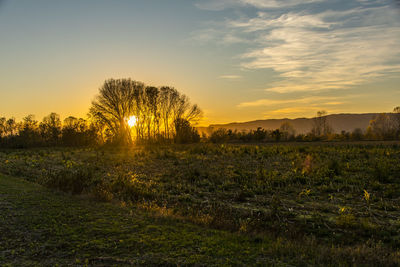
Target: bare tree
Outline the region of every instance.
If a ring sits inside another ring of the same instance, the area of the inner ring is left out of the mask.
[[[5,117],[1,117],[0,120],[0,138],[1,138],[6,135],[6,119]]]
[[[19,139],[20,145],[25,146],[23,147],[28,147],[37,145],[41,143],[42,139],[40,135],[38,121],[36,120],[34,115],[31,114],[25,117],[24,116],[19,132]]]
[[[393,118],[395,122],[396,126],[396,131],[397,131],[396,135],[399,136],[400,136],[400,106],[396,107],[395,107],[393,111],[394,115],[393,113],[394,118]]]
[[[15,118],[6,119],[5,117],[1,117],[0,120],[0,137],[13,136],[17,134],[18,130],[18,126],[19,126],[15,119]]]
[[[133,81],[130,79],[110,79],[105,81],[103,85],[99,90],[99,94],[93,102],[89,112],[90,116],[99,123],[107,126],[107,127],[112,133],[115,139],[123,143],[131,143],[132,140],[129,127],[127,124],[127,119],[138,112],[137,99],[138,99],[139,91],[144,88],[144,84],[139,82]]]
[[[171,119],[174,107],[178,101],[179,97],[179,92],[174,88],[165,86],[160,88],[160,115],[164,130],[164,137],[168,139],[169,137],[170,139],[170,135],[171,123],[172,125]]]
[[[145,92],[146,98],[147,120],[147,125],[148,139],[155,138],[157,131],[158,126],[157,128],[159,114],[158,111],[159,93],[159,89],[155,87],[149,86],[151,87],[146,87]]]
[[[39,126],[41,134],[44,140],[54,145],[54,144],[58,143],[61,133],[61,129],[62,125],[61,123],[60,116],[54,112],[43,118],[43,120],[40,124]]]
[[[15,119],[16,118],[9,118],[5,123],[6,135],[11,136],[13,136],[17,134],[18,130],[18,125]]]
[[[313,134],[316,136],[328,135],[329,134],[333,132],[333,130],[332,128],[327,121],[327,112],[325,111],[318,111],[316,116],[313,120],[313,124],[312,133]]]
[[[189,100],[189,98],[185,95],[178,95],[177,100],[173,106],[173,122],[174,122],[179,119],[183,119],[195,124],[200,120],[203,114],[201,110],[196,104],[192,105]]]
[[[387,139],[392,138],[395,134],[396,129],[395,124],[393,118],[389,115],[385,113],[380,113],[377,117],[370,121],[370,124],[367,131],[369,136],[379,139]]]
[[[285,122],[283,122],[280,127],[279,130],[282,134],[282,138],[285,140],[287,140],[295,135],[295,130],[291,123],[287,121]]]

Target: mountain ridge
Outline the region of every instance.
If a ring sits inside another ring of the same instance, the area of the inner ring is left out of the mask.
[[[234,122],[222,124],[211,124],[207,127],[197,127],[198,131],[208,134],[215,130],[221,128],[242,131],[254,130],[260,127],[267,130],[273,130],[277,129],[285,122],[289,122],[295,130],[297,134],[304,134],[311,131],[313,124],[313,118],[302,117],[293,119],[286,118],[278,119],[261,119],[244,122]],[[325,116],[329,125],[331,126],[334,132],[339,133],[342,131],[351,132],[358,128],[365,132],[369,125],[370,121],[382,113],[340,113],[336,114],[331,114]]]

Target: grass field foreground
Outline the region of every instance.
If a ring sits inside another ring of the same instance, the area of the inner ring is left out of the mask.
[[[2,213],[1,231],[7,233],[2,239],[1,252],[8,262],[18,259],[45,261],[52,258],[67,262],[78,260],[80,264],[95,263],[98,257],[123,264],[135,263],[174,264],[276,264],[345,266],[355,264],[397,266],[400,262],[399,248],[400,240],[400,150],[398,144],[380,145],[356,144],[328,145],[198,145],[136,148],[131,150],[51,149],[23,150],[7,150],[0,152],[0,172],[19,177],[56,189],[55,193],[41,187],[7,176],[1,179]],[[19,227],[26,229],[47,229],[30,238],[43,250],[24,248],[23,232]],[[143,231],[142,240],[152,245],[129,245],[126,236],[140,236]],[[58,190],[82,196],[76,197],[58,192]],[[51,243],[44,242],[50,236],[55,237]],[[195,229],[189,234],[183,230]],[[52,233],[59,231],[58,239]],[[139,224],[131,229],[130,224]],[[19,212],[24,216],[12,215]]]

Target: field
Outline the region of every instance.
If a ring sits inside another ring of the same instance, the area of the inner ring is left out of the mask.
[[[318,143],[314,144],[215,145],[205,144],[157,147],[148,146],[129,149],[74,149],[64,148],[17,150],[1,150],[0,155],[0,191],[1,233],[8,233],[0,237],[0,263],[15,265],[35,263],[51,265],[55,263],[86,265],[163,264],[182,265],[186,264],[291,265],[376,265],[395,266],[400,264],[400,145],[396,143],[379,144],[375,143],[344,144]],[[31,232],[27,240],[23,232]]]

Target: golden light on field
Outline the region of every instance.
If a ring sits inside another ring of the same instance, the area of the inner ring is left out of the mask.
[[[128,125],[131,127],[135,126],[136,124],[136,120],[137,122],[136,116],[133,116],[129,117],[128,121]]]

